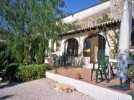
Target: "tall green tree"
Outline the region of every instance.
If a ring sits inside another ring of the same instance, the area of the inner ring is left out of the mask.
[[[13,34],[12,41],[9,42],[10,46],[12,45],[11,50],[10,48],[10,53],[14,55],[15,58],[17,58],[17,61],[21,62],[25,60],[25,58],[28,63],[33,63],[36,55],[40,53],[44,54],[45,49],[47,49],[48,45],[48,40],[51,38],[56,40],[61,30],[60,19],[62,18],[63,14],[62,10],[60,8],[64,7],[64,3],[63,0],[0,0],[0,14],[4,19],[7,24],[7,27],[2,28],[12,33]],[[57,24],[58,22],[58,26]]]

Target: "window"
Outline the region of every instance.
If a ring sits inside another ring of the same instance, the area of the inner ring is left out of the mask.
[[[84,43],[83,56],[85,57],[89,57],[90,55],[90,37],[87,37],[84,42]]]

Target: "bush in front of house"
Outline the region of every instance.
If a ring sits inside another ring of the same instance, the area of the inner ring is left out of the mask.
[[[15,63],[11,63],[13,64],[9,64],[6,68],[5,77],[9,80],[11,81],[16,80],[15,74],[18,70],[18,66],[21,64]]]
[[[51,69],[51,67],[47,64],[32,64],[28,65],[21,65],[17,66],[17,67],[14,73],[12,73],[13,75],[12,76],[14,77],[11,77],[9,76],[10,81],[28,81],[41,78],[45,76],[45,73],[46,71]]]

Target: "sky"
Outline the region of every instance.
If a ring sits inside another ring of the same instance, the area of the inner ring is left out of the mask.
[[[81,10],[89,7],[93,5],[98,4],[100,0],[64,0],[66,6],[63,10],[66,12],[70,13],[74,13]]]

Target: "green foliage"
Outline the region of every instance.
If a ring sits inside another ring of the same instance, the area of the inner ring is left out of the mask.
[[[134,78],[134,65],[132,65],[128,68],[127,73],[127,77],[131,79],[133,82],[134,80],[133,81]]]
[[[108,34],[108,35],[111,40],[113,44],[113,47],[115,48],[111,49],[110,54],[111,58],[116,58],[118,51],[119,37],[119,30],[117,29],[112,29],[112,30],[114,33],[114,35]]]
[[[97,19],[97,22],[98,24],[104,22],[112,20],[107,16],[109,15],[105,14],[102,16],[102,18]]]
[[[40,52],[36,54],[36,63],[39,64],[43,63],[44,59],[44,55],[45,56],[43,52]]]
[[[9,57],[6,53],[6,43],[4,41],[0,41],[0,70],[2,70],[9,64],[10,60],[10,55]]]
[[[14,61],[20,63],[24,62],[29,63],[34,63],[36,62],[35,57],[37,53],[37,56],[39,52],[45,52],[46,49],[48,49],[48,42],[50,38],[54,40],[58,40],[58,36],[60,32],[61,34],[61,30],[62,24],[61,26],[60,20],[63,15],[61,8],[64,7],[64,1],[62,0],[1,0],[0,3],[0,16],[5,20],[1,23],[0,24],[0,28],[5,31],[4,32],[1,38],[5,37],[4,38],[7,44],[7,49],[6,54],[11,55],[14,59]],[[41,57],[43,61],[43,59],[45,58]],[[4,26],[5,24],[8,26]]]
[[[129,58],[130,60],[134,60],[134,52],[129,52]]]
[[[44,77],[45,75],[45,73],[46,71],[51,69],[51,67],[47,64],[37,64],[23,65],[13,64],[8,66],[6,71],[6,75],[10,80],[11,81],[29,81],[34,79],[38,79]]]
[[[71,30],[75,30],[81,28],[80,26],[72,23],[70,24],[64,24],[62,30],[63,33]]]
[[[13,64],[9,64],[6,69],[5,75],[7,79],[11,80],[9,81],[14,81],[18,79],[16,78],[15,74],[18,70],[18,68],[19,64],[17,63],[11,63]]]
[[[25,56],[25,52],[23,51],[27,48],[25,48],[25,43],[23,39],[22,41],[23,37],[15,36],[17,37],[12,40],[12,45],[10,46],[8,46],[8,53],[10,53],[10,56],[11,54],[14,59],[14,62],[18,63],[22,63]]]

